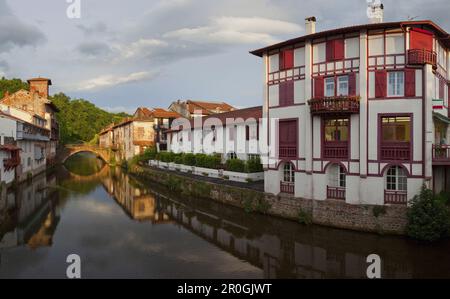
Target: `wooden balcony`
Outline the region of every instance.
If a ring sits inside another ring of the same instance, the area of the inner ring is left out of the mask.
[[[407,192],[405,191],[395,191],[385,190],[384,194],[384,198],[385,204],[407,204]]]
[[[408,64],[413,65],[418,65],[431,64],[435,69],[437,66],[437,57],[435,52],[423,49],[411,49],[409,50],[408,51]]]
[[[297,147],[295,146],[286,146],[280,145],[279,148],[279,157],[282,158],[297,158]]]
[[[436,165],[450,165],[450,145],[433,145],[432,152],[432,156],[433,164]]]
[[[380,156],[381,160],[390,161],[406,161],[411,159],[411,150],[410,143],[408,142],[394,142],[390,143],[385,143],[381,144],[380,149]]]
[[[308,101],[310,108],[312,114],[317,115],[339,115],[358,114],[360,110],[360,96],[338,96],[336,97],[332,97],[314,98]]]
[[[328,199],[332,199],[345,200],[346,196],[346,188],[338,187],[333,187],[327,186],[327,197]]]
[[[295,183],[289,182],[285,182],[281,181],[280,184],[280,192],[283,193],[294,195],[295,191]]]
[[[15,168],[20,165],[21,161],[20,162],[20,157],[15,157],[17,158],[11,158],[5,159],[3,160],[3,164],[5,171],[9,171]]]
[[[348,142],[344,141],[343,142],[339,141],[334,141],[336,142],[324,142],[323,157],[323,158],[330,159],[348,159],[349,155],[348,144]]]

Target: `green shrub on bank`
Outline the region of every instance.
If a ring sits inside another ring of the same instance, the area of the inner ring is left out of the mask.
[[[226,168],[228,171],[239,172],[245,172],[246,167],[246,163],[242,160],[238,159],[230,159],[226,161]]]
[[[155,159],[157,154],[157,150],[156,147],[152,147],[145,150],[142,156],[142,160],[146,161],[150,160],[154,160]]]
[[[183,162],[182,164],[189,166],[195,166],[196,162],[196,156],[194,154],[190,153],[186,153],[183,158]]]
[[[258,158],[254,158],[250,159],[246,162],[246,172],[251,173],[261,172],[263,171],[263,167],[261,163],[261,160],[258,156]]]
[[[173,162],[177,164],[183,164],[184,162],[184,154],[176,154],[174,157],[174,158]]]
[[[449,209],[439,197],[433,194],[433,191],[428,189],[424,185],[419,195],[415,196],[411,202],[411,206],[408,210],[407,217],[408,217],[407,232],[408,236],[418,240],[432,242],[449,236],[450,232],[450,213]]]
[[[169,163],[174,161],[175,155],[173,152],[160,152],[159,155],[159,159],[162,163],[163,162]]]
[[[219,169],[221,166],[221,160],[220,156],[214,155],[198,154],[194,156],[196,161],[195,166],[200,167],[214,169]]]

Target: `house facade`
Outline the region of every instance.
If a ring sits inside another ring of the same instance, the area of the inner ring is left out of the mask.
[[[228,112],[236,110],[234,107],[224,102],[197,101],[192,100],[188,100],[184,101],[179,100],[174,102],[169,106],[169,110],[176,112],[185,118],[201,117],[219,113]]]
[[[165,130],[168,129],[174,119],[180,116],[179,114],[159,108],[150,110],[146,108],[138,108],[133,116],[125,120],[118,124],[109,126],[99,133],[99,143],[100,147],[112,149],[116,154],[116,160],[127,160],[137,155],[141,154],[148,148],[155,146],[162,149],[167,146]]]
[[[179,153],[192,153],[221,154],[224,160],[236,158],[244,160],[260,155],[259,145],[260,121],[262,114],[262,106],[236,110],[229,112],[214,114],[208,116],[195,118],[190,120],[185,119],[175,123],[170,131],[168,131],[168,151]]]
[[[277,120],[276,127],[268,126],[265,132],[269,148],[273,149],[268,154],[269,162],[265,168],[265,191],[274,194],[284,193],[299,197],[318,200],[337,199],[352,204],[405,204],[418,193],[423,183],[436,192],[450,191],[450,157],[448,124],[450,124],[448,102],[450,70],[449,50],[450,44],[449,34],[431,21],[417,21],[377,23],[341,28],[315,33],[315,18],[307,18],[306,23],[307,35],[250,52],[263,59],[264,91],[263,117]]]

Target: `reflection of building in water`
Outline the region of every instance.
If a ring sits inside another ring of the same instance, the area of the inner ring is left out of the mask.
[[[1,198],[0,211],[0,248],[4,248],[20,246],[25,244],[33,248],[52,245],[52,238],[60,218],[55,208],[55,204],[57,193],[45,187],[56,182],[54,177],[48,179],[44,174],[33,178],[32,183],[25,183],[19,186],[16,192],[9,192]]]
[[[164,223],[170,221],[169,217],[162,210],[160,206],[159,201],[154,195],[136,185],[132,179],[117,168],[110,170],[110,176],[102,180],[103,185],[107,192],[113,196],[118,203],[132,219],[139,221],[150,221],[154,223]]]
[[[306,229],[304,233],[293,236],[292,226],[281,227],[272,232],[255,233],[261,231],[262,226],[256,218],[253,222],[248,219],[242,220],[241,216],[232,213],[209,213],[196,208],[192,208],[181,203],[167,200],[164,204],[164,208],[168,215],[187,229],[202,238],[239,258],[246,261],[259,268],[263,269],[265,278],[328,278],[332,277],[367,278],[366,273],[367,266],[366,259],[368,254],[364,250],[360,250],[354,246],[355,239],[350,242],[340,241],[330,240],[328,231],[312,233]],[[386,277],[395,275],[401,277],[410,277],[412,272],[411,265],[398,263],[388,260],[383,260],[383,270]],[[226,217],[217,215],[224,214]]]

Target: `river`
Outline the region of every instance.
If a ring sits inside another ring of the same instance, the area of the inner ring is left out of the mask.
[[[367,266],[366,259],[369,254],[377,254],[382,258],[382,278],[450,278],[450,242],[446,241],[431,245],[424,245],[402,237],[386,236],[313,226],[307,227],[294,222],[266,216],[247,213],[239,209],[207,200],[183,197],[170,193],[158,186],[132,178],[117,168],[110,168],[90,154],[83,153],[72,157],[66,164],[50,174],[44,174],[11,190],[3,191],[0,203],[0,278],[66,278],[66,257],[72,253],[81,257],[81,272],[83,278],[311,278],[365,278]]]

